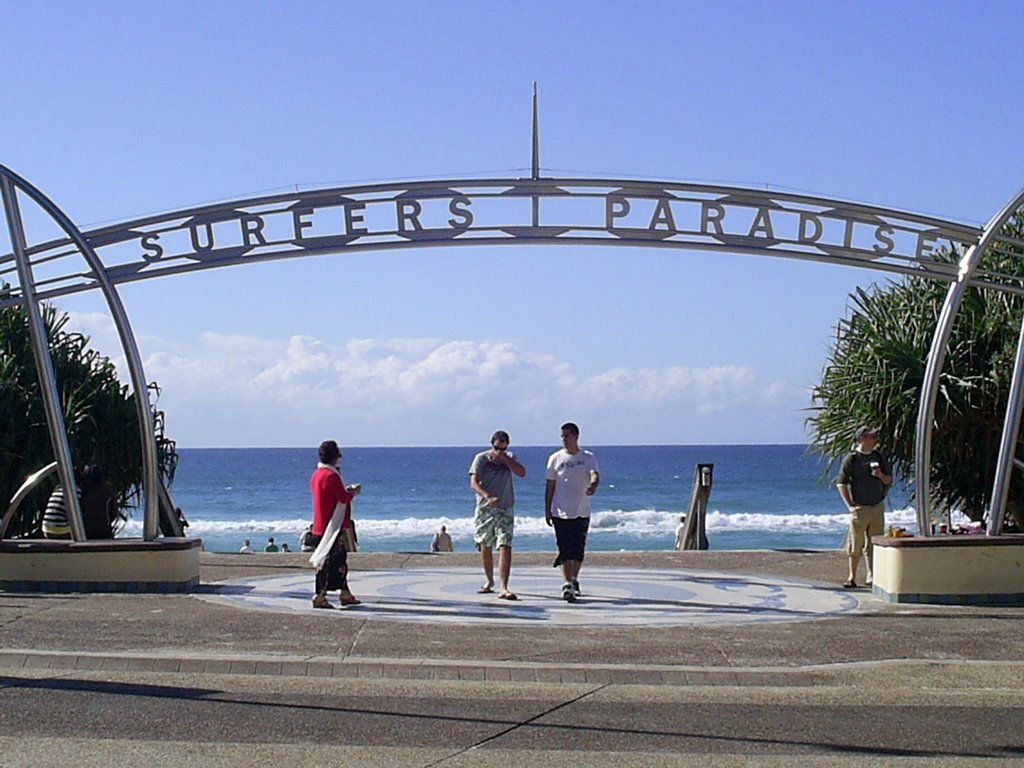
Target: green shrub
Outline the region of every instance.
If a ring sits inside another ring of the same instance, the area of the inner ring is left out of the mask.
[[[73,460],[77,468],[91,463],[103,466],[120,508],[127,513],[140,504],[142,487],[142,457],[134,394],[118,380],[115,365],[106,357],[89,347],[89,338],[66,330],[68,316],[47,304],[42,308]],[[29,333],[27,313],[21,307],[0,309],[0,511],[4,511],[26,477],[54,460]],[[40,536],[42,512],[56,479],[43,483],[22,505],[6,531],[6,537]],[[152,408],[157,442],[159,472],[165,484],[171,484],[178,460],[174,442],[165,437],[163,412]],[[150,385],[154,397],[160,392],[154,383]]]

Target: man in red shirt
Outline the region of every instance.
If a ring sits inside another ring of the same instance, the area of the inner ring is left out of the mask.
[[[315,548],[319,546],[335,515],[343,515],[326,558],[316,571],[316,593],[313,599],[313,608],[331,609],[326,592],[339,589],[341,606],[356,605],[361,602],[350,592],[347,582],[347,552],[343,544],[342,532],[351,526],[351,501],[361,490],[357,484],[346,487],[340,473],[339,464],[342,455],[335,440],[329,440],[319,444],[319,464],[310,479],[310,487],[313,499],[313,519],[311,543]]]

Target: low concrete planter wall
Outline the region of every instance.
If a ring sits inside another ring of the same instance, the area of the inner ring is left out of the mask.
[[[199,554],[202,547],[200,539],[184,538],[162,538],[149,542],[136,539],[79,542],[25,539],[0,541],[0,590],[18,592],[185,592],[195,589],[199,583]]]
[[[947,535],[943,536],[898,538],[878,537],[873,538],[874,553],[873,593],[888,602],[978,605],[1024,605],[1024,536]]]

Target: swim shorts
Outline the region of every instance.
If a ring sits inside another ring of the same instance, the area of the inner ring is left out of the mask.
[[[474,542],[484,547],[505,546],[510,546],[513,538],[514,518],[513,507],[477,507],[474,519]]]

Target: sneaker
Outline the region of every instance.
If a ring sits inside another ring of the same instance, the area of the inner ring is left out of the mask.
[[[571,583],[568,582],[563,585],[562,592],[562,599],[568,602],[576,602],[576,597]]]
[[[574,594],[578,597],[582,595],[580,588],[578,580],[573,579],[572,583],[572,587]]]

